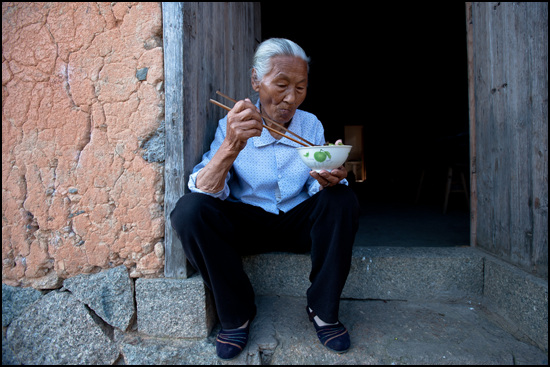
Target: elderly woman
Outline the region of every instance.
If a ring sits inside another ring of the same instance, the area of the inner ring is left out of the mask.
[[[300,145],[263,128],[261,113],[317,145],[325,144],[323,125],[314,115],[298,109],[305,98],[308,84],[308,57],[298,45],[286,39],[269,39],[259,46],[254,56],[251,77],[253,89],[260,94],[256,105],[248,99],[238,101],[226,117],[220,120],[213,143],[191,175],[188,184],[191,192],[180,199],[171,215],[172,225],[180,238],[189,261],[202,277],[206,285],[213,293],[218,316],[222,327],[216,339],[217,355],[223,359],[231,359],[237,356],[247,344],[250,325],[256,314],[254,291],[242,265],[241,256],[273,251],[310,252],[312,263],[306,310],[322,344],[331,350],[340,353],[347,351],[350,345],[349,334],[338,318],[340,296],[349,273],[353,243],[358,226],[359,205],[355,196],[345,180],[347,173],[344,167],[318,173],[310,170],[300,159],[295,148]]]

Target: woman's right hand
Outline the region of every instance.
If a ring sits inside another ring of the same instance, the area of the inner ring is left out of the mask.
[[[245,148],[248,139],[255,136],[260,136],[263,128],[262,123],[262,119],[259,111],[249,99],[245,99],[236,103],[232,110],[227,115],[226,136],[222,144],[211,160],[198,174],[196,180],[196,187],[200,190],[205,192],[214,193],[221,191],[224,187],[226,178],[228,173],[241,150]]]
[[[256,136],[260,136],[263,128],[262,119],[260,112],[252,102],[248,98],[244,100],[238,101],[228,114],[227,119],[227,125],[225,142],[230,150],[240,152],[246,145],[249,138]]]

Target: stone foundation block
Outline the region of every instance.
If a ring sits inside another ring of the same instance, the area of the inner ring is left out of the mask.
[[[357,299],[373,299],[423,301],[427,299],[434,301],[445,301],[473,297],[481,297],[483,289],[483,255],[469,247],[429,248],[414,247],[408,248],[376,247],[356,247],[354,249],[350,274],[341,297]]]
[[[536,277],[521,270],[490,255],[485,255],[485,271],[484,302],[487,308],[501,317],[507,325],[511,332],[526,337],[544,351],[548,353],[548,281]]]
[[[13,320],[7,329],[6,340],[12,355],[8,359],[8,363],[20,363],[24,365],[50,365],[54,364],[69,365],[110,365],[116,361],[120,353],[116,344],[110,339],[108,329],[88,311],[86,307],[68,292],[52,291],[32,304]],[[4,342],[3,344],[3,365],[4,363]]]
[[[188,279],[159,278],[155,279],[137,279],[135,284],[137,312],[137,332],[157,337],[180,338],[204,338],[209,335],[216,321],[216,312],[211,292],[205,287],[201,277],[196,275]]]
[[[458,299],[466,297],[481,297],[483,289],[483,255],[471,248],[402,248],[380,247],[354,247],[350,272],[342,294],[342,298],[362,299],[411,300],[423,300],[427,299],[440,301]],[[276,295],[296,297],[304,297],[310,285],[309,276],[311,269],[310,254],[268,253],[244,257],[243,266],[253,285],[256,295]]]

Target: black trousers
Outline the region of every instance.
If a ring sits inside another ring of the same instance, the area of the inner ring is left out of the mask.
[[[349,273],[353,244],[358,227],[359,205],[356,196],[350,188],[344,185],[337,185],[321,191],[286,213],[272,214],[252,205],[220,200],[203,194],[191,193],[180,198],[171,214],[171,223],[181,240],[186,256],[193,267],[199,272],[208,288],[212,290],[219,319],[223,329],[231,329],[239,327],[256,314],[254,290],[243,268],[241,256],[276,251],[303,253],[311,252],[312,268],[310,274],[311,285],[307,291],[308,304],[322,320],[331,323],[338,322],[339,303],[341,294]]]

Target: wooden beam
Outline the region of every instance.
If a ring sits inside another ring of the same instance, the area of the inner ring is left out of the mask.
[[[466,2],[466,16],[467,38],[468,79],[469,116],[469,130],[470,152],[470,246],[476,246],[477,220],[477,193],[476,170],[476,142],[475,119],[475,97],[474,93],[475,89],[473,51],[473,31],[472,8],[472,2]]]
[[[179,240],[171,225],[170,214],[180,197],[184,195],[185,182],[184,171],[185,166],[183,141],[184,135],[183,111],[184,101],[183,88],[184,84],[183,61],[183,3],[179,2],[162,2],[163,26],[164,59],[165,113],[165,197],[164,201],[165,217],[165,262],[164,275],[169,278],[187,278],[189,271],[186,258]]]

